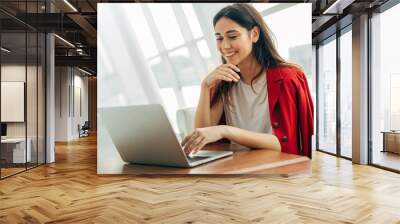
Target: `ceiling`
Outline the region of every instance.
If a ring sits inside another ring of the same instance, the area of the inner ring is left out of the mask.
[[[55,32],[60,38],[55,38],[56,65],[82,66],[96,73],[97,35],[97,3],[136,2],[150,2],[148,1],[128,1],[106,0],[69,0],[66,2],[63,0],[47,0],[47,9],[45,0],[1,0],[0,5],[0,19],[2,32],[10,32],[17,36],[17,33],[26,28],[42,32]],[[312,3],[312,31],[313,43],[315,44],[335,32],[339,20],[351,22],[351,17],[355,16],[368,10],[373,10],[389,0],[309,0],[299,1],[293,0],[291,1],[268,1],[271,3]],[[15,41],[22,41],[21,38],[15,37]],[[11,34],[7,34],[7,38],[13,39]],[[346,22],[341,22],[341,26],[346,26]],[[71,43],[74,47],[61,39],[61,38]],[[53,13],[49,13],[51,7]],[[256,2],[266,2],[264,1],[253,1]]]

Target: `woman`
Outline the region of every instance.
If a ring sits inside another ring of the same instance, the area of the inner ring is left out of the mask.
[[[223,64],[219,66],[209,74],[201,83],[201,93],[195,116],[195,129],[192,133],[185,137],[182,143],[187,154],[193,154],[200,150],[207,144],[225,138],[233,142],[252,148],[264,148],[311,157],[311,137],[313,133],[313,105],[305,75],[298,66],[287,62],[279,55],[272,40],[271,33],[260,14],[250,4],[233,4],[222,9],[215,15],[213,22],[218,49],[222,57]]]

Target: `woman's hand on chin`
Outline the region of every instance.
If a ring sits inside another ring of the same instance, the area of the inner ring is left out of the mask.
[[[208,89],[215,87],[220,81],[233,82],[237,82],[241,79],[240,78],[239,74],[240,70],[236,65],[231,64],[227,63],[229,64],[223,64],[217,67],[209,74],[206,77],[202,82],[201,85],[202,88],[210,88]]]
[[[184,149],[184,150],[187,155],[192,154],[194,154],[203,148],[206,144],[214,142],[219,140],[224,137],[224,133],[226,129],[226,125],[220,125],[216,126],[213,126],[201,128],[197,128],[191,133],[184,138],[181,144]]]

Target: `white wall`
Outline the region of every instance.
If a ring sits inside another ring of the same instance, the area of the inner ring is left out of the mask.
[[[56,67],[55,72],[55,137],[55,141],[67,141],[79,138],[78,128],[78,124],[83,125],[88,119],[88,78],[81,72],[75,68],[69,67]],[[79,107],[81,105],[81,112],[80,114]]]
[[[77,129],[78,124],[83,125],[85,121],[88,121],[88,77],[86,76],[84,77],[80,75],[83,73],[76,74],[76,70],[75,69],[74,81],[73,86],[74,84],[74,90],[75,90],[73,98],[75,101],[70,103],[75,105],[72,109],[72,113],[71,126],[72,127],[71,132],[72,137],[75,138],[79,137],[78,128]],[[77,92],[80,91],[80,93]],[[81,111],[78,110],[81,109]]]

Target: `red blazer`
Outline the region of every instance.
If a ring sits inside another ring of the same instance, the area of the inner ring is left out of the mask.
[[[266,73],[267,79],[267,85],[269,110],[272,128],[274,133],[280,141],[282,152],[308,156],[310,159],[312,156],[312,145],[311,138],[314,133],[313,126],[314,126],[313,115],[313,104],[306,77],[302,71],[291,67],[276,67],[274,68],[269,68]]]
[[[303,72],[295,68],[284,66],[279,67],[269,68],[266,73],[267,79],[267,83],[268,101],[271,125],[274,133],[280,142],[282,152],[312,157],[312,148],[311,138],[313,134],[313,128],[314,124],[313,117],[313,104],[306,77]],[[225,124],[225,117],[223,113],[220,124]],[[214,92],[213,90],[211,96]]]

